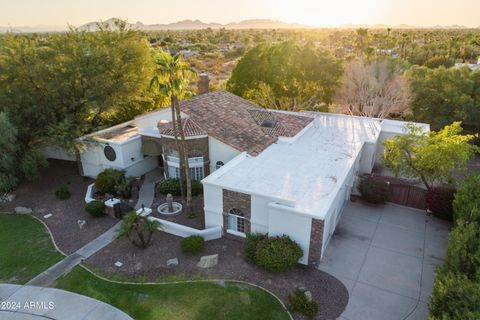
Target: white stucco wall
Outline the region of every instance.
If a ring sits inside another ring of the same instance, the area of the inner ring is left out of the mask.
[[[141,129],[144,128],[158,127],[158,125],[159,121],[164,120],[168,121],[169,123],[172,119],[171,114],[171,110],[168,106],[168,108],[166,108],[155,111],[142,115],[136,117],[133,121],[134,125]]]
[[[269,209],[268,205],[271,201],[266,198],[254,195],[251,195],[251,233],[260,233],[264,234],[269,232]]]
[[[310,242],[310,238],[312,218],[308,216],[281,209],[280,207],[275,205],[276,206],[269,206],[268,214],[269,222],[269,231],[268,229],[269,236],[275,236],[288,235],[290,238],[298,243],[302,249],[304,254],[299,262],[304,264],[308,264],[308,257]]]
[[[42,154],[48,159],[55,159],[69,161],[75,161],[77,160],[75,154],[67,152],[67,151],[61,148],[55,147],[46,147],[42,150]]]
[[[81,153],[81,158],[84,176],[95,177],[102,171],[107,168],[112,168],[126,171],[126,176],[138,176],[142,175],[158,166],[158,157],[144,157],[141,150],[141,137],[137,136],[122,143],[106,142],[101,141],[94,143],[89,143],[87,150]],[[112,162],[105,157],[103,149],[107,145],[111,146],[115,151],[116,155],[116,159]]]
[[[217,161],[221,161],[225,164],[234,158],[241,153],[241,152],[214,138],[209,136],[208,140],[209,146],[210,169],[213,173],[216,169],[216,165]]]
[[[207,184],[203,184],[204,200],[205,222],[205,227],[208,228],[216,226],[223,226],[223,190],[219,187]]]
[[[373,143],[365,143],[362,148],[360,156],[360,160],[359,173],[362,174],[367,173],[371,173],[376,160],[377,154],[377,144]]]

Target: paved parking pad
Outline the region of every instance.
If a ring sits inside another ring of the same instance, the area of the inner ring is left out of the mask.
[[[359,201],[349,203],[333,236],[319,268],[335,276],[344,283],[350,294],[349,302],[346,309],[340,318],[344,320],[426,320],[428,316],[428,302],[433,286],[435,268],[443,261],[446,253],[450,224],[434,217],[429,216],[421,211],[391,204],[372,206]]]

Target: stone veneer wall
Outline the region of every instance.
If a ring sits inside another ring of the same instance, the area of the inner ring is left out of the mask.
[[[195,150],[197,150],[202,153],[204,160],[204,177],[208,176],[210,173],[210,165],[209,152],[208,137],[201,137],[203,138],[186,139],[188,152]],[[163,149],[163,153],[165,157],[171,153],[172,151],[177,150],[176,142],[174,138],[161,137],[161,141]],[[165,171],[168,175],[168,165],[165,161]]]
[[[251,221],[250,223],[251,215],[251,196],[248,194],[241,193],[223,189],[223,229],[225,235],[228,225],[228,214],[231,209],[235,208],[240,210],[243,212],[245,219],[245,232],[246,234],[250,233],[251,229]]]
[[[309,265],[314,259],[317,263],[320,263],[321,251],[323,239],[324,224],[324,220],[316,219],[312,218],[310,241],[308,260]]]

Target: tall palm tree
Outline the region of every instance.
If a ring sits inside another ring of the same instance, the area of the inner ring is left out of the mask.
[[[191,181],[190,170],[188,160],[188,152],[184,133],[182,126],[180,107],[180,101],[193,94],[189,89],[189,84],[197,78],[197,73],[183,59],[182,54],[171,55],[170,53],[160,50],[155,56],[155,65],[154,74],[151,80],[150,87],[156,89],[162,95],[170,99],[171,104],[172,120],[173,129],[176,142],[177,149],[179,153],[180,159],[181,174],[180,181],[185,181],[186,189],[185,193],[183,186],[181,182],[182,197],[186,197],[186,212],[190,215],[192,198],[191,191]]]

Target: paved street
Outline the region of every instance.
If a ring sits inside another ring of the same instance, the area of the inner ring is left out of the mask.
[[[445,256],[450,225],[444,221],[431,217],[420,211],[390,204],[376,207],[358,201],[349,203],[334,234],[320,267],[323,270],[335,276],[343,282],[349,291],[350,299],[347,307],[340,319],[347,320],[398,320],[402,319],[415,320],[426,320],[428,313],[428,301],[433,285],[435,267],[441,263]]]

